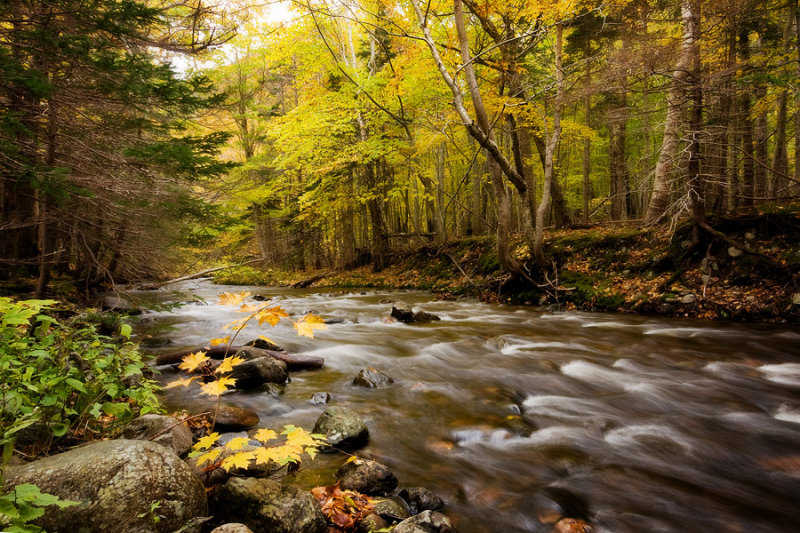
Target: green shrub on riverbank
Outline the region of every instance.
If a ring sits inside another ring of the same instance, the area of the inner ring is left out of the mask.
[[[136,414],[158,411],[161,407],[156,394],[158,385],[143,375],[145,364],[136,347],[128,341],[131,327],[123,324],[116,339],[98,333],[98,325],[80,315],[59,321],[54,300],[32,300],[16,301],[0,296],[0,445],[5,448],[6,459],[15,444],[35,446],[37,452],[45,449],[58,437],[87,438],[98,432],[111,432],[118,423],[129,420]]]

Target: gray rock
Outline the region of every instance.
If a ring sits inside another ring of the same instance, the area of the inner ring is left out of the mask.
[[[335,472],[336,479],[340,482],[340,487],[344,490],[352,490],[369,495],[386,495],[396,488],[398,483],[397,479],[387,466],[375,461],[357,458],[346,462]]]
[[[6,477],[5,489],[24,483],[34,483],[44,492],[53,494],[64,500],[80,501],[81,505],[59,509],[53,506],[48,507],[44,516],[35,522],[50,533],[103,533],[114,531],[139,532],[173,532],[192,520],[208,514],[208,503],[202,484],[187,465],[170,449],[154,442],[120,439],[93,443],[13,469]],[[159,502],[157,513],[161,519],[156,523],[152,518],[150,505]]]
[[[310,493],[291,486],[284,486],[274,480],[249,478],[232,478],[216,490],[212,505],[212,512],[217,516],[234,519],[247,526],[255,533],[326,533],[327,525],[316,500]]]
[[[183,456],[191,449],[193,442],[193,435],[187,425],[172,417],[155,414],[146,414],[135,419],[124,427],[121,434],[122,438],[136,440],[146,440],[158,443],[171,448],[179,455]]]
[[[312,395],[311,402],[314,405],[324,405],[330,402],[331,398],[330,394],[326,392],[317,392]]]
[[[357,414],[351,410],[343,407],[333,406],[326,409],[318,419],[312,432],[325,435],[328,446],[321,449],[325,451],[335,451],[331,448],[336,448],[344,450],[355,450],[367,444],[369,440],[369,432],[365,424]]]
[[[215,424],[215,429],[222,431],[241,431],[256,426],[260,420],[256,412],[250,409],[235,406],[225,405],[221,405],[217,414]],[[216,409],[215,405],[209,407],[208,411],[213,414]]]
[[[405,500],[408,504],[412,514],[417,514],[427,510],[434,511],[444,508],[445,502],[437,495],[428,489],[420,487],[403,488],[398,495]]]
[[[375,388],[393,383],[395,382],[390,376],[383,372],[372,367],[368,367],[361,370],[353,380],[352,385],[369,388]]]
[[[691,293],[685,295],[680,298],[680,302],[683,304],[694,304],[697,300],[697,298],[695,294]]]
[[[397,320],[404,323],[421,323],[441,320],[440,317],[423,311],[414,312],[411,306],[403,302],[398,302],[392,307],[391,316]]]
[[[283,351],[283,348],[271,342],[261,338],[258,338],[246,343],[246,346],[251,346],[258,349],[277,351]]]
[[[216,528],[211,531],[211,533],[253,533],[253,531],[249,528],[243,524],[237,523],[227,523]]]
[[[274,383],[270,382],[271,383],[264,383],[258,386],[251,390],[253,392],[262,393],[275,398],[282,396],[285,392],[283,384]]]
[[[357,528],[358,533],[370,533],[388,528],[390,524],[376,513],[371,513],[365,517],[358,523]]]
[[[728,255],[733,258],[737,258],[743,255],[743,251],[735,246],[732,246],[728,248]]]
[[[417,515],[402,521],[393,531],[393,533],[455,533],[456,529],[447,517],[435,511],[425,511]]]
[[[235,366],[230,374],[236,381],[235,385],[237,389],[248,390],[266,383],[285,383],[288,377],[285,363],[272,357],[260,357],[258,358],[245,361]]]
[[[749,240],[747,241],[753,240],[756,238],[756,234],[755,230],[749,230],[751,231],[747,231],[744,235],[745,240]]]
[[[792,304],[796,306],[800,306],[800,293],[793,293],[791,296],[791,300]]]
[[[398,522],[406,519],[411,516],[410,509],[406,502],[402,498],[396,497],[388,497],[386,498],[378,498],[374,499],[375,504],[374,513],[391,522]]]

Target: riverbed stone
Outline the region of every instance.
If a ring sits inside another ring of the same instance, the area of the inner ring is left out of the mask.
[[[285,363],[272,357],[260,357],[255,359],[245,361],[235,366],[230,374],[236,381],[235,385],[237,389],[245,390],[249,390],[266,383],[285,383],[288,377],[288,375]]]
[[[371,533],[375,531],[383,530],[390,526],[389,522],[385,520],[376,513],[370,513],[359,522],[357,526],[357,533]]]
[[[359,448],[367,444],[369,440],[369,432],[366,425],[357,413],[347,408],[338,406],[333,406],[327,408],[318,419],[313,429],[313,433],[325,435],[327,446],[321,447],[322,451],[331,452],[334,448],[351,451]]]
[[[793,293],[791,297],[792,304],[795,306],[800,306],[800,292],[798,293]]]
[[[408,504],[411,514],[418,514],[424,511],[437,511],[443,508],[445,504],[442,498],[430,490],[423,487],[408,487],[400,490],[398,494]]]
[[[442,514],[435,511],[425,511],[400,522],[392,533],[455,533],[456,530],[449,518]]]
[[[390,497],[383,498],[374,498],[374,513],[391,522],[398,522],[406,519],[411,516],[410,509],[406,502],[401,497]]]
[[[397,302],[392,306],[391,317],[402,323],[422,323],[440,320],[440,317],[424,311],[413,311],[413,308],[408,304],[404,302]]]
[[[325,405],[331,401],[331,395],[327,392],[317,392],[312,395],[311,400],[312,405]]]
[[[211,533],[253,533],[253,531],[245,525],[240,523],[228,523],[220,526],[212,530]]]
[[[368,367],[361,370],[353,380],[353,385],[368,388],[375,388],[394,383],[394,379],[387,374],[381,371],[371,367]]]
[[[5,490],[24,483],[35,483],[43,492],[53,494],[64,500],[79,501],[80,505],[60,509],[54,506],[47,507],[45,514],[35,523],[50,533],[71,533],[78,531],[89,533],[103,533],[114,531],[166,533],[176,531],[195,518],[208,515],[208,504],[206,494],[201,483],[188,466],[168,447],[149,441],[119,439],[93,443],[12,469],[6,473]],[[152,520],[150,509],[154,502],[159,502],[158,514],[161,518],[157,523]]]
[[[146,440],[158,443],[171,448],[179,455],[183,456],[191,449],[193,442],[193,434],[186,424],[173,417],[154,414],[146,414],[135,419],[124,427],[121,434],[121,438],[135,440]]]
[[[257,338],[250,341],[245,346],[250,346],[259,349],[275,351],[284,351],[282,347],[272,342],[262,338]]]
[[[398,480],[387,466],[372,460],[354,458],[346,462],[336,471],[335,476],[343,490],[352,490],[369,495],[386,495],[397,487]]]
[[[216,516],[234,519],[250,528],[255,533],[325,533],[328,527],[317,502],[310,493],[291,486],[285,486],[273,480],[234,477],[216,490],[212,503],[212,513]]]
[[[248,429],[257,425],[260,420],[257,413],[251,409],[229,405],[221,405],[217,414],[215,424],[215,429],[222,431],[239,431]],[[207,409],[213,416],[216,406],[211,406]]]

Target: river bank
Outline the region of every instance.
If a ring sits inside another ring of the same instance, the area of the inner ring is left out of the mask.
[[[800,324],[800,288],[797,284],[797,273],[800,266],[800,218],[796,212],[781,212],[719,219],[712,224],[719,234],[702,233],[699,242],[692,244],[691,226],[683,225],[671,230],[667,228],[646,229],[616,225],[550,232],[546,242],[551,264],[548,277],[537,286],[515,283],[499,268],[491,237],[470,238],[439,246],[428,246],[391,256],[388,267],[377,273],[367,266],[340,271],[323,270],[295,272],[239,267],[216,272],[214,278],[217,283],[240,285],[335,287],[346,289],[378,288],[428,290],[443,299],[471,296],[487,301],[535,305],[554,305],[567,310],[632,312],[651,315],[788,324]],[[527,257],[527,247],[518,240],[515,253],[519,258]]]

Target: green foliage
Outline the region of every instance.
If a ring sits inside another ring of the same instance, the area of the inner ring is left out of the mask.
[[[4,533],[43,533],[42,528],[29,523],[42,516],[45,512],[45,507],[55,505],[60,508],[64,508],[80,504],[80,502],[65,500],[60,500],[57,496],[41,492],[38,486],[26,483],[18,485],[6,494],[0,496],[0,527]]]
[[[94,428],[129,420],[134,414],[158,411],[160,406],[156,393],[157,383],[144,378],[142,371],[145,365],[135,346],[127,341],[121,343],[99,333],[92,323],[82,323],[77,319],[62,323],[49,313],[57,302],[50,300],[29,300],[16,302],[6,297],[0,297],[0,445],[13,445],[20,431],[35,424],[41,424],[45,438],[64,436],[72,428]],[[121,324],[119,335],[127,340],[131,332],[129,325]]]

